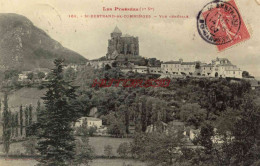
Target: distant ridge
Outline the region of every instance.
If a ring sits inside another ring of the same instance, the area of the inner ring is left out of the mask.
[[[31,21],[25,17],[17,14],[8,13],[6,14],[0,14],[0,71],[11,69],[24,70],[30,70],[36,68],[52,68],[54,59],[59,57],[64,58],[66,63],[74,63],[78,64],[87,61],[84,57],[77,53],[64,47],[58,42],[54,40],[50,37],[42,30],[33,25]]]

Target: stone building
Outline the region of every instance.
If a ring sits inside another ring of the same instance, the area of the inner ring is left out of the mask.
[[[131,36],[127,34],[123,35],[122,34],[122,33],[117,26],[116,26],[114,30],[111,34],[111,39],[108,40],[108,47],[106,56],[107,60],[115,59],[120,55],[125,55],[123,56],[129,55],[138,56],[139,54],[139,42],[138,37]]]
[[[242,78],[242,73],[243,71],[235,65],[234,65],[226,58],[217,58],[214,60],[212,60],[212,65],[214,66],[212,70],[211,76],[214,77],[220,77],[227,78],[225,77],[236,78]]]
[[[179,61],[172,61],[166,62],[162,64],[161,65],[162,70],[165,74],[176,75],[184,75],[182,74],[189,75],[193,75],[196,71],[196,66],[201,63],[199,62],[183,62],[183,59],[179,59]]]
[[[87,125],[87,127],[97,127],[98,130],[102,125],[102,119],[91,117],[81,117],[75,124],[74,126],[77,127],[81,127],[85,121]]]
[[[192,62],[185,62],[181,59],[178,61],[171,61],[165,62],[161,64],[162,72],[167,75],[172,76],[182,75],[195,76],[215,77],[219,77],[226,78],[226,77],[233,78],[242,78],[242,70],[235,65],[234,65],[226,58],[217,58],[211,61],[213,62],[209,64],[205,63],[202,63],[198,61]]]

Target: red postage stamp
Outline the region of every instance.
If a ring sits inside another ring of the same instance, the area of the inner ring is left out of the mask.
[[[216,45],[219,51],[223,50],[229,47],[241,42],[250,38],[250,35],[236,5],[234,0],[224,1],[217,0],[209,3],[203,7],[203,8],[199,13],[197,19],[197,25],[198,31],[201,37],[206,41],[211,44]]]

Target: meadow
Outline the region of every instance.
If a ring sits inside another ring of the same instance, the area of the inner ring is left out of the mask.
[[[95,153],[97,156],[101,156],[104,155],[104,146],[109,145],[111,145],[113,149],[112,150],[113,157],[114,156],[118,156],[117,152],[117,149],[121,143],[126,142],[131,142],[132,139],[130,138],[121,138],[103,137],[89,137],[89,144],[94,147],[95,151]],[[25,154],[25,149],[22,145],[24,141],[22,142],[17,142],[13,143],[10,145],[10,149],[9,153],[10,155],[15,154]],[[1,144],[0,147],[0,155],[4,155],[3,150],[3,144]]]

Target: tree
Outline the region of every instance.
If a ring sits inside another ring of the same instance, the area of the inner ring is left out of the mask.
[[[76,74],[75,70],[71,67],[70,67],[65,71],[64,75],[64,79],[70,81],[75,79],[76,75]]]
[[[200,135],[198,136],[198,140],[199,144],[203,146],[204,148],[205,146],[205,151],[207,154],[211,154],[213,151],[213,142],[211,138],[214,136],[214,128],[210,122],[209,121],[205,121],[201,126]]]
[[[25,127],[28,127],[29,123],[29,109],[26,105],[25,112]]]
[[[196,62],[195,69],[200,69],[201,67],[199,62]]]
[[[115,113],[111,113],[105,116],[106,120],[105,118],[105,123],[108,124],[108,133],[114,136],[119,137],[124,135],[126,130],[125,125],[122,119],[124,118],[122,116],[118,115]]]
[[[14,77],[17,77],[19,72],[16,70],[6,70],[4,73],[4,77],[6,80],[10,79]]]
[[[108,127],[108,133],[117,137],[123,136],[125,133],[125,126],[123,122],[121,121],[123,120],[119,120],[115,121],[111,122],[111,123]]]
[[[77,87],[72,86],[69,82],[65,81],[63,77],[63,64],[64,60],[60,59],[57,59],[54,61],[55,67],[52,71],[49,79],[47,85],[47,91],[44,97],[41,98],[44,100],[45,107],[45,111],[41,111],[40,118],[40,126],[39,124],[40,131],[38,134],[39,140],[37,148],[41,155],[39,162],[45,165],[51,166],[54,165],[60,165],[64,166],[68,165],[73,161],[75,154],[75,138],[74,138],[72,125],[79,117],[78,111],[78,107],[74,101],[77,96],[75,92]]]
[[[3,105],[4,103],[3,118],[3,140],[4,152],[6,153],[7,157],[9,152],[11,141],[11,114],[9,110],[8,109],[8,98],[7,93],[5,93],[4,98]]]
[[[250,75],[248,71],[243,71],[242,73],[242,77],[245,78],[254,78],[254,77]]]
[[[11,117],[11,136],[14,137],[15,135],[15,130],[16,126],[15,121],[15,114],[10,113],[12,114],[10,115]]]
[[[89,140],[87,135],[85,135],[83,136],[76,141],[76,156],[74,161],[73,164],[74,165],[78,166],[79,165],[84,164],[86,166],[90,166],[89,163],[93,160],[94,156],[94,148],[89,145]]]
[[[2,111],[2,102],[0,98],[0,120],[2,118],[2,114],[1,109]]]
[[[110,158],[111,158],[113,154],[112,149],[113,151],[113,147],[111,145],[108,145],[104,146],[104,154]]]
[[[169,132],[168,134],[159,132],[154,132],[147,134],[144,133],[136,135],[131,145],[131,151],[135,156],[136,157],[142,160],[145,160],[153,165],[157,165],[168,166],[173,165],[174,161],[175,160],[179,158],[180,150],[179,152],[180,147],[184,145],[184,139],[183,133],[182,131],[178,131],[176,132],[169,128]]]
[[[29,137],[29,139],[22,144],[25,149],[27,154],[30,155],[35,155],[36,153],[37,138],[35,137]]]
[[[31,104],[30,103],[28,110],[28,124],[31,125],[32,125],[32,109],[33,109]]]
[[[18,137],[18,130],[19,126],[18,119],[18,112],[16,112],[15,117],[15,124],[16,128],[15,132],[15,136]]]
[[[93,136],[94,134],[97,130],[96,126],[90,126],[88,129],[89,136]]]
[[[207,113],[205,109],[201,109],[201,108],[197,103],[193,104],[187,103],[188,104],[184,104],[180,109],[180,116],[181,120],[187,122],[189,126],[190,125],[194,125],[195,127],[199,127],[201,124],[206,118],[206,113]]]
[[[20,134],[22,137],[23,133],[23,109],[21,104],[20,109]]]
[[[34,78],[34,74],[32,72],[28,72],[30,73],[27,73],[27,77],[30,81],[31,80]]]
[[[46,76],[44,72],[38,72],[37,75],[39,79],[42,79],[46,77],[44,76]]]
[[[38,99],[37,103],[36,112],[37,121],[38,121],[41,110],[41,103]]]
[[[129,155],[130,149],[129,143],[125,142],[123,143],[121,143],[118,148],[117,151],[117,152],[120,156],[125,158],[126,156],[127,158],[128,153]]]

